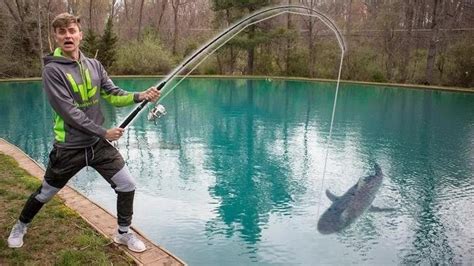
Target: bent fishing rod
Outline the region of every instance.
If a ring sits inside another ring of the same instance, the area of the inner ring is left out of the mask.
[[[168,85],[170,80],[183,71],[189,65],[197,61],[202,55],[206,56],[193,68],[168,92],[163,95],[156,104],[154,108],[149,111],[148,120],[155,120],[165,114],[166,110],[162,105],[158,103],[162,100],[185,78],[203,61],[240,32],[249,26],[285,13],[290,13],[318,18],[335,33],[335,34],[343,55],[346,48],[345,42],[342,35],[333,21],[324,14],[317,10],[305,6],[293,5],[280,5],[259,10],[247,16],[220,33],[194,52],[177,67],[158,83],[154,87],[161,91]],[[126,128],[150,101],[145,100],[138,105],[125,119],[119,126],[121,128]],[[224,43],[220,43],[223,39]],[[217,46],[215,49],[211,49]],[[205,52],[212,51],[209,53]]]

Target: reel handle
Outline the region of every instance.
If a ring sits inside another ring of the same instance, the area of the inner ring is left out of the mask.
[[[162,116],[167,114],[166,110],[164,106],[160,104],[159,104],[152,108],[148,114],[148,120],[151,121],[155,121]]]
[[[148,100],[145,100],[139,104],[126,118],[119,126],[119,128],[123,128],[127,127],[130,123],[138,114],[149,102]],[[156,89],[161,90],[164,86],[166,83],[166,81],[161,81],[156,87]]]

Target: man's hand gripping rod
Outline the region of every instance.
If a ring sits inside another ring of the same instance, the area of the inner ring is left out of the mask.
[[[149,102],[148,100],[145,100],[139,104],[127,117],[120,125],[119,128],[124,128],[130,124],[133,120],[139,113]],[[166,111],[163,105],[159,104],[158,104],[151,110],[150,111],[148,115],[148,120],[152,121],[166,114]],[[156,87],[157,90],[160,90],[165,86],[166,82],[165,80],[162,80]]]

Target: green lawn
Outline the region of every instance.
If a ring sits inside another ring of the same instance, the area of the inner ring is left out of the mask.
[[[62,200],[56,197],[47,204],[43,208],[30,225],[24,239],[25,243],[23,247],[18,249],[8,248],[7,239],[12,226],[18,217],[25,202],[31,193],[40,186],[40,181],[19,167],[16,161],[10,157],[0,153],[0,258],[0,265],[130,265],[135,263],[130,259],[112,243],[93,229],[74,211],[63,204]]]

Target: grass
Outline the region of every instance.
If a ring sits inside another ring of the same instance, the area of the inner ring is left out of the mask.
[[[109,241],[97,232],[84,221],[76,212],[64,205],[60,198],[55,197],[45,205],[29,226],[28,231],[24,239],[25,245],[21,248],[13,249],[8,247],[7,240],[11,228],[16,221],[23,206],[30,194],[39,187],[40,181],[22,169],[13,158],[0,153],[0,265],[131,265],[135,263]]]

